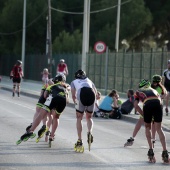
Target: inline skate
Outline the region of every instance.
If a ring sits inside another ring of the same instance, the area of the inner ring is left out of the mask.
[[[124,145],[124,147],[128,146],[132,146],[134,142],[134,138],[130,137],[131,138],[127,139],[127,141]]]
[[[49,146],[51,149],[52,144],[52,140],[53,142],[55,138],[53,138],[55,137],[50,135],[49,140]]]
[[[33,138],[37,135],[36,134],[32,132],[26,132],[25,134],[20,137],[20,138],[16,143],[18,146],[23,140],[24,142],[27,141],[30,137],[32,139]]]
[[[36,140],[36,143],[38,143],[40,139],[44,136],[45,132],[48,130],[46,126],[47,125],[43,125],[39,131],[38,132],[38,136]]]
[[[88,131],[87,136],[88,148],[90,152],[91,146],[92,141],[93,143],[93,137],[91,133],[89,132]]]
[[[156,158],[155,160],[153,149],[149,149],[148,154],[147,155],[150,163],[155,163],[156,162]]]
[[[74,151],[77,152],[83,153],[84,151],[84,147],[82,141],[83,140],[78,140],[76,144],[75,142]]]
[[[170,164],[169,153],[167,150],[162,152],[162,157],[163,163],[168,164]]]
[[[32,126],[32,122],[26,129],[26,131],[30,131],[29,130]]]
[[[45,135],[46,135],[45,138],[45,142],[49,142],[48,141],[50,135],[50,131],[47,131]]]

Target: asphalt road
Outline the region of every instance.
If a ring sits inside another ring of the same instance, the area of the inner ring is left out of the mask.
[[[133,146],[124,149],[124,144],[131,135],[134,128],[135,124],[121,120],[115,120],[98,118],[94,118],[94,130],[93,128],[94,142],[89,153],[86,138],[87,128],[85,118],[83,121],[83,136],[85,151],[84,153],[75,153],[73,148],[77,138],[75,112],[74,108],[68,107],[67,106],[60,119],[60,124],[56,132],[56,138],[52,145],[52,148],[49,148],[47,143],[42,139],[39,143],[35,143],[35,139],[30,139],[26,142],[24,142],[17,146],[16,142],[25,131],[25,129],[32,121],[35,110],[36,99],[24,96],[12,98],[11,93],[0,89],[0,135],[1,133],[0,142],[0,170],[31,170],[51,170],[55,169],[64,170],[78,170],[82,169],[84,170],[88,169],[105,170],[141,170],[146,169],[153,170],[169,170],[170,166],[162,164],[161,155],[162,150],[159,139],[157,140],[155,148],[155,154],[157,162],[154,164],[148,163],[147,156],[148,147],[144,133],[144,129],[143,126],[137,137]],[[170,133],[165,132],[167,139],[167,145],[170,151]],[[41,126],[40,124],[35,132],[37,132]]]

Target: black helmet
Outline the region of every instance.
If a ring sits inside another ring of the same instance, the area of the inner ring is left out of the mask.
[[[61,81],[64,82],[66,81],[66,78],[64,74],[60,73],[56,75],[52,80],[54,83],[61,82]]]
[[[158,83],[162,81],[162,77],[159,75],[153,75],[152,80],[154,82]]]
[[[21,60],[17,60],[16,64],[19,65],[23,64],[22,63],[22,61]]]
[[[139,83],[139,88],[151,86],[151,83],[147,80],[144,79],[140,81],[142,82]]]
[[[79,70],[75,72],[75,78],[78,79],[85,79],[86,78],[86,74],[85,71],[81,70]]]

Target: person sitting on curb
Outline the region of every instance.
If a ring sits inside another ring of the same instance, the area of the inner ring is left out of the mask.
[[[109,115],[113,113],[112,103],[113,105],[114,101],[115,103],[116,97],[118,93],[114,88],[102,101],[99,106],[99,109],[102,114],[102,117],[107,118],[109,118]]]
[[[134,91],[131,89],[130,88],[127,92],[127,96],[129,98],[124,102],[122,104],[120,109],[122,114],[130,114],[134,107]]]

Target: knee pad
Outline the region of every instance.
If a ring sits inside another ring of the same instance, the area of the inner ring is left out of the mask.
[[[13,85],[13,89],[17,88],[16,87],[16,85]]]

